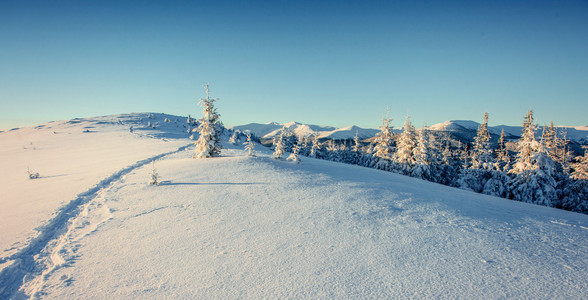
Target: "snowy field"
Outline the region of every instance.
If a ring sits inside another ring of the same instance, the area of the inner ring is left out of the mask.
[[[582,299],[588,294],[588,216],[570,212],[482,195],[376,170],[306,158],[299,164],[271,159],[268,152],[261,151],[258,157],[248,157],[241,147],[225,143],[221,158],[192,159],[193,152],[185,133],[185,118],[164,124],[162,115],[155,115],[156,129],[146,128],[147,115],[134,114],[81,120],[77,123],[55,122],[38,129],[30,128],[0,133],[2,171],[0,181],[0,242],[1,250],[0,297],[64,299],[95,298],[110,299],[181,298],[188,299],[283,298],[341,299],[424,298],[483,298]],[[148,185],[152,158],[163,182],[158,186]],[[41,179],[29,180],[26,174],[27,165],[41,174]]]

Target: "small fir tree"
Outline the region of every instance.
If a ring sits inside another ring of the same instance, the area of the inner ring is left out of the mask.
[[[249,151],[248,152],[248,156],[252,156],[253,157],[255,156],[254,145],[254,144],[251,138],[251,133],[249,132],[247,132],[247,141],[243,143],[245,146],[245,150]]]
[[[284,155],[285,149],[284,137],[287,135],[287,128],[284,126],[278,135],[278,137],[275,141],[274,149],[273,158],[280,160],[281,160],[283,155]]]
[[[27,170],[28,178],[31,179],[35,179],[39,178],[39,173],[37,172],[31,171],[27,166]]]
[[[149,184],[154,185],[158,185],[159,183],[159,175],[155,167],[155,161],[152,161],[152,170],[150,176],[151,180],[150,178]]]
[[[300,148],[301,147],[297,144],[295,144],[292,148],[292,152],[287,158],[288,161],[292,161],[296,163],[300,163],[300,159],[298,155]]]
[[[234,144],[232,145],[237,145],[238,143],[238,134],[237,130],[235,130],[229,139],[229,143]]]

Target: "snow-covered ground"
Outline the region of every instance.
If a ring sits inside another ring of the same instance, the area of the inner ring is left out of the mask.
[[[221,157],[208,159],[192,159],[192,148],[181,148],[189,142],[183,139],[163,141],[155,135],[144,137],[119,124],[108,127],[112,135],[100,141],[111,146],[87,156],[93,135],[80,133],[76,143],[53,143],[54,155],[33,162],[41,174],[68,174],[29,181],[19,165],[1,178],[26,177],[1,188],[11,191],[11,198],[2,198],[2,205],[30,223],[40,223],[51,217],[45,213],[71,201],[69,206],[61,206],[35,239],[27,240],[13,233],[12,221],[1,218],[0,234],[21,242],[14,250],[7,242],[2,245],[5,269],[0,274],[0,299],[11,295],[61,299],[78,298],[330,298],[503,298],[580,299],[588,295],[588,216],[473,193],[376,170],[306,158],[299,164],[271,159],[263,150],[258,157],[247,157],[241,147],[226,144]],[[53,208],[45,207],[39,219],[28,212],[44,199],[27,194],[42,187],[53,202]],[[37,150],[20,148],[0,155],[3,162],[16,164],[6,155],[22,155],[45,149],[40,142]],[[158,186],[147,185],[152,168],[149,157],[157,158],[155,166],[163,182]],[[116,150],[117,162],[99,163],[111,156]],[[32,137],[23,132],[25,147]],[[59,156],[60,149],[68,153]],[[28,202],[20,206],[13,202]]]
[[[152,119],[148,118],[149,114],[131,114],[53,122],[47,124],[0,133],[0,164],[2,168],[0,175],[0,250],[0,268],[5,257],[13,254],[24,246],[39,233],[33,230],[46,223],[57,210],[114,173],[141,160],[177,149],[188,144],[184,117],[182,122],[163,122],[166,116],[152,113]],[[27,168],[40,174],[40,179],[28,180]],[[149,121],[163,128],[153,129],[146,126]]]

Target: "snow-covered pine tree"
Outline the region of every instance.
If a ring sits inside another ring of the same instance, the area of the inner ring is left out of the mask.
[[[472,164],[471,167],[475,169],[492,169],[494,165],[493,164],[492,150],[490,144],[490,135],[488,129],[488,114],[489,113],[485,112],[482,123],[478,126],[477,134],[474,140],[471,155]]]
[[[354,143],[351,149],[354,152],[359,152],[361,147],[360,139],[359,138],[357,130],[356,133],[354,137]]]
[[[505,198],[507,198],[509,194],[509,187],[510,179],[506,173],[510,168],[510,158],[508,154],[505,143],[505,133],[502,129],[500,137],[498,141],[498,147],[495,152],[497,158],[494,164],[494,170],[490,171],[482,192],[484,194]]]
[[[452,143],[450,139],[447,135],[443,135],[443,143],[445,144],[443,152],[441,154],[441,165],[440,169],[441,171],[439,183],[446,185],[452,186],[456,186],[456,179],[458,175],[459,165],[458,161],[454,156],[454,152],[452,149]]]
[[[249,132],[247,132],[247,141],[243,143],[245,146],[245,150],[249,151],[248,152],[248,156],[252,156],[253,157],[255,156],[254,145],[254,144],[251,138],[251,133]]]
[[[320,156],[319,152],[321,148],[321,146],[319,140],[319,136],[318,132],[314,132],[312,136],[312,144],[309,156],[313,158],[319,158]]]
[[[409,174],[412,168],[415,163],[413,152],[416,146],[416,136],[415,129],[412,125],[410,121],[409,116],[407,114],[403,130],[398,139],[397,146],[397,150],[393,157],[394,162],[396,162],[401,172],[405,174]]]
[[[238,131],[236,130],[234,130],[233,133],[229,139],[229,143],[234,144],[232,145],[237,145],[238,143]]]
[[[508,150],[506,149],[505,140],[505,136],[504,129],[501,131],[501,135],[498,142],[498,147],[496,151],[497,160],[495,164],[495,169],[496,169],[500,171],[506,172],[509,170],[510,166],[510,158],[508,154]]]
[[[588,146],[583,146],[584,151],[584,155],[582,156],[578,156],[573,160],[576,161],[571,164],[572,171],[573,170],[571,174],[571,178],[578,180],[588,180]]]
[[[300,163],[300,158],[298,157],[299,149],[300,151],[300,146],[297,144],[295,144],[292,148],[292,152],[287,158],[288,161],[292,161],[296,163]]]
[[[512,182],[511,190],[514,200],[548,206],[552,206],[553,202],[557,200],[556,183],[554,178],[555,172],[555,164],[549,156],[545,147],[540,144],[537,151],[533,152],[530,161],[529,167],[515,177]]]
[[[554,123],[551,121],[550,125],[548,128],[545,124],[543,127],[541,140],[544,146],[546,147],[548,155],[555,161],[557,160],[557,154],[558,138]]]
[[[431,159],[429,135],[426,127],[424,127],[417,131],[417,144],[413,151],[413,155],[415,163],[411,171],[411,176],[414,177],[429,180],[431,179]]]
[[[220,116],[217,112],[214,106],[214,102],[219,100],[209,96],[209,84],[205,85],[206,91],[206,98],[200,100],[200,102],[203,107],[203,117],[200,121],[200,125],[193,130],[199,132],[199,137],[196,143],[196,153],[195,158],[204,158],[213,157],[219,155],[222,148],[219,139],[221,131],[220,132],[219,120]]]
[[[374,155],[377,161],[376,164],[376,168],[382,170],[389,170],[392,157],[393,153],[393,144],[392,127],[389,125],[393,118],[389,118],[389,114],[388,111],[386,117],[382,118],[382,124],[379,128],[380,132],[377,133],[375,138]]]
[[[505,172],[496,170],[485,170],[486,177],[484,178],[485,184],[483,181],[483,188],[482,193],[488,195],[496,196],[498,197],[507,198],[509,194],[509,187],[510,179]]]
[[[569,141],[567,138],[567,130],[563,128],[561,136],[563,136],[557,140],[556,153],[556,157],[555,161],[561,165],[562,170],[565,175],[570,175],[570,163],[573,157],[572,153],[568,148]]]
[[[522,136],[517,143],[517,153],[515,162],[512,169],[508,172],[515,174],[518,174],[533,168],[532,158],[538,150],[539,144],[535,138],[535,130],[536,126],[534,122],[533,113],[530,109],[527,114],[524,118],[523,123]]]
[[[334,140],[331,139],[326,142],[326,148],[325,146],[326,154],[326,159],[331,161],[335,161],[339,162],[340,160],[338,148]]]
[[[281,160],[283,155],[285,151],[285,147],[284,138],[288,135],[286,126],[284,126],[281,130],[279,134],[277,139],[275,139],[274,152],[272,156],[276,159]]]

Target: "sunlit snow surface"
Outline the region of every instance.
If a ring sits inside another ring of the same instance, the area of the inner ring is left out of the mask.
[[[221,157],[208,159],[192,159],[192,148],[181,150],[187,139],[160,143],[152,138],[137,138],[153,142],[153,153],[127,154],[129,160],[117,169],[108,164],[101,168],[108,175],[102,186],[88,180],[79,185],[73,180],[56,181],[61,177],[47,178],[55,190],[50,195],[58,195],[61,188],[91,189],[56,238],[34,254],[35,270],[21,279],[26,283],[11,283],[20,289],[19,295],[35,295],[44,298],[185,298],[189,299],[274,298],[380,299],[385,298],[566,298],[579,299],[588,294],[588,216],[476,194],[376,170],[306,158],[299,164],[271,159],[264,150],[257,158],[247,157],[241,147],[226,144]],[[147,185],[152,167],[144,158],[167,152],[154,163],[163,183],[158,186]],[[43,181],[27,180],[10,188],[22,191],[36,188]],[[85,147],[68,144],[65,148],[73,153],[88,151]],[[29,207],[13,206],[15,215],[26,215]],[[1,235],[12,234],[3,218]],[[16,191],[10,201],[27,201]],[[94,153],[89,160],[101,161],[107,158]],[[0,281],[9,277],[3,272]],[[69,165],[64,157],[60,164]]]

